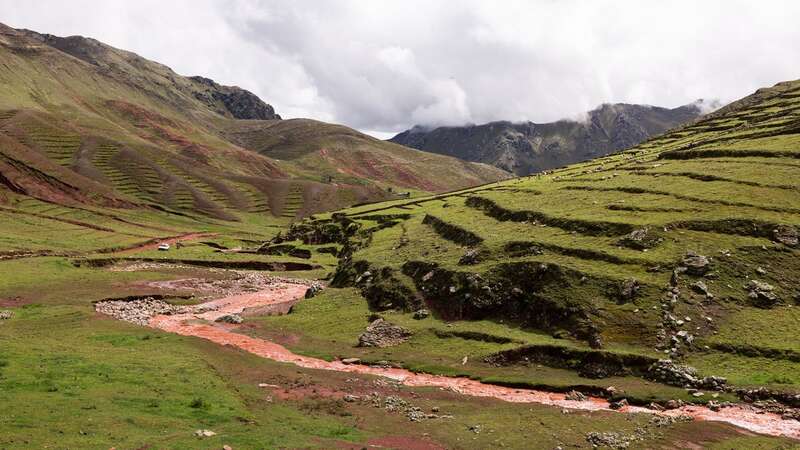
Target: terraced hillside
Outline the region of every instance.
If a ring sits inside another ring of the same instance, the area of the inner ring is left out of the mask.
[[[613,156],[529,176],[436,196],[361,206],[296,224],[278,240],[340,246],[339,265],[331,280],[333,287],[286,318],[265,318],[263,329],[303,335],[291,348],[311,355],[354,356],[366,361],[383,361],[431,372],[466,375],[495,383],[603,393],[635,403],[669,405],[667,399],[714,404],[724,400],[771,400],[799,408],[800,402],[800,340],[796,331],[800,322],[800,265],[798,239],[800,223],[800,82],[794,80],[764,89],[701,120]],[[352,347],[368,322],[379,315],[410,330],[412,337],[402,344],[387,348]],[[672,363],[697,368],[697,374]]]
[[[204,77],[183,77],[162,65],[91,39],[78,36],[65,38],[0,26],[0,189],[54,203],[155,209],[225,220],[241,220],[242,213],[292,218],[369,201],[392,199],[397,191],[432,192],[464,187],[504,178],[509,175],[495,168],[438,157],[378,141],[346,127],[305,120],[283,122],[270,106],[253,94],[238,87],[222,86]],[[279,158],[263,151],[260,142],[283,142]],[[309,151],[319,155],[314,161],[304,157]],[[321,156],[330,151],[335,157]]]

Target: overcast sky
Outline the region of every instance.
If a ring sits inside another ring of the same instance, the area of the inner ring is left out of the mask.
[[[0,20],[8,25],[52,34],[89,36],[165,64],[184,75],[202,75],[252,90],[285,117],[308,117],[341,123],[383,137],[417,124],[432,125],[475,123],[503,120],[544,122],[577,116],[604,102],[630,102],[675,107],[703,97],[730,101],[778,81],[800,78],[800,1],[509,1],[412,1],[342,0],[338,1],[108,0],[35,1],[0,0]]]

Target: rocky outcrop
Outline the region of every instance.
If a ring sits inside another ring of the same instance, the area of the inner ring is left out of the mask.
[[[238,119],[276,120],[282,119],[274,110],[272,106],[266,103],[250,91],[234,86],[226,86],[220,85],[212,80],[201,76],[194,76],[188,78],[196,83],[197,90],[193,93],[194,97],[207,105],[222,115],[229,116]]]
[[[798,232],[796,228],[789,226],[778,226],[773,232],[773,236],[774,240],[788,246],[792,247],[796,247],[799,241]]]
[[[493,122],[481,125],[429,128],[418,126],[392,137],[391,142],[426,151],[453,156],[470,161],[487,163],[516,174],[525,175],[601,156],[634,146],[651,137],[682,124],[690,122],[701,115],[701,108],[695,104],[669,109],[642,105],[620,104],[605,104],[587,113],[585,121],[563,120],[551,123],[539,124],[531,122],[514,123],[505,121]]]
[[[771,308],[780,302],[780,300],[774,292],[774,287],[767,283],[756,280],[751,280],[746,287],[748,291],[748,296],[754,306],[762,308]]]

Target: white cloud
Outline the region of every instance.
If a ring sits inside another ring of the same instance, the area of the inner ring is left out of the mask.
[[[351,0],[325,2],[301,0],[183,1],[34,1],[0,0],[1,20],[10,25],[61,35],[78,34],[87,35],[169,65],[181,74],[209,76],[222,83],[239,85],[257,93],[286,117],[304,116],[342,123],[381,134],[401,130],[415,124],[452,124],[498,120],[548,121],[577,115],[606,101],[676,106],[702,98],[736,99],[766,85],[800,76],[800,2],[785,0],[753,2],[733,0],[655,2],[554,0],[504,2],[424,0],[391,1]]]

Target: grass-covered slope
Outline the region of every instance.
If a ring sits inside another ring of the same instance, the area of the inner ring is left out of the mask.
[[[167,67],[91,39],[79,37],[63,38],[0,26],[0,202],[8,191],[59,204],[90,204],[98,206],[161,209],[233,221],[243,214],[259,214],[292,218],[363,202],[396,198],[397,191],[443,191],[505,178],[502,171],[386,144],[350,129],[312,121],[281,121],[270,106],[251,93],[236,87],[222,86],[202,77],[182,77]],[[291,145],[283,145],[281,155],[259,154],[261,141],[283,141],[291,139]],[[311,162],[304,154],[314,152],[320,156]]]
[[[294,226],[288,237],[317,243],[333,241],[345,244],[332,284],[346,290],[328,292],[289,321],[269,320],[309,337],[295,346],[301,351],[332,356],[356,355],[506,382],[567,388],[579,385],[626,387],[629,396],[641,400],[689,396],[683,389],[646,383],[647,367],[658,358],[668,358],[697,367],[703,375],[726,376],[735,387],[767,386],[778,391],[796,392],[800,387],[800,342],[797,338],[800,265],[797,237],[800,224],[800,185],[797,180],[800,152],[800,82],[787,82],[762,90],[701,121],[649,141],[623,153],[535,175],[443,195],[357,207]],[[410,341],[388,351],[351,348],[371,311],[408,326],[416,332]],[[409,320],[418,309],[431,309],[434,319]],[[336,327],[335,323],[355,323],[352,327]],[[309,327],[317,319],[326,326]]]

